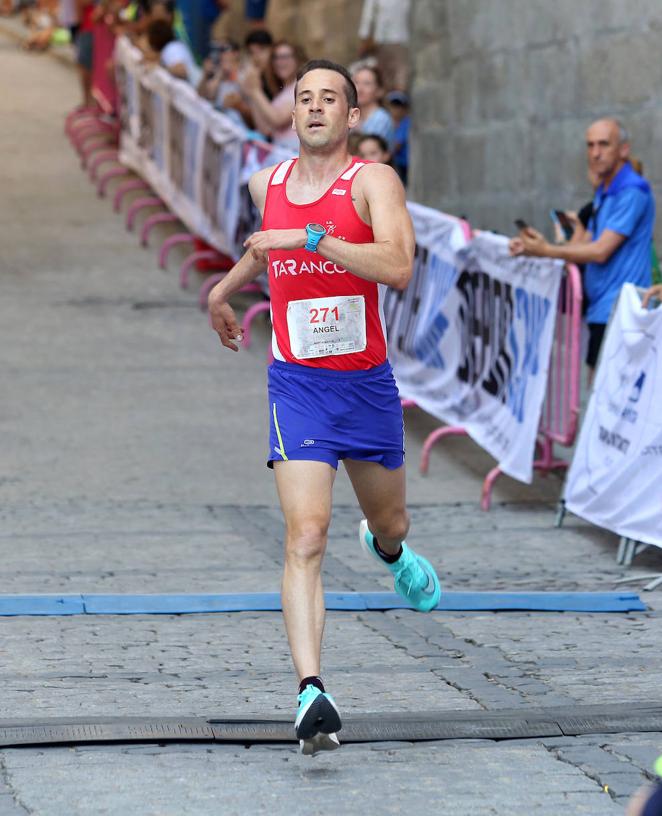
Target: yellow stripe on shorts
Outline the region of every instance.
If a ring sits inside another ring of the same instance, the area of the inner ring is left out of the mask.
[[[285,452],[280,429],[277,418],[276,404],[274,401],[273,406],[273,415],[274,423],[280,447],[281,448],[276,450],[281,454],[283,460],[287,461],[288,458]]]

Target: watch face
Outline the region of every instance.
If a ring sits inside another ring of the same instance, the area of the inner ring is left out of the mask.
[[[320,224],[307,224],[308,228],[312,231],[318,233],[325,233],[326,231],[324,227]]]

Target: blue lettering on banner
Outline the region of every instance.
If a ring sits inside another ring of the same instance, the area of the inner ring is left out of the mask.
[[[424,313],[425,309],[423,305],[419,307],[422,315],[415,328],[413,343],[411,349],[406,350],[428,367],[437,368],[441,370],[447,368],[439,346],[449,325],[449,321],[440,309],[448,293],[454,287],[458,274],[457,268],[443,259],[438,255],[430,253],[428,257],[427,272],[427,293],[426,300],[438,310],[432,313],[432,321]]]
[[[517,287],[515,291],[516,318],[524,327],[523,349],[519,348],[515,323],[512,324],[509,334],[509,343],[514,365],[515,371],[508,384],[508,392],[507,403],[513,415],[519,423],[523,423],[526,393],[529,377],[537,375],[539,370],[539,345],[551,307],[550,300]]]

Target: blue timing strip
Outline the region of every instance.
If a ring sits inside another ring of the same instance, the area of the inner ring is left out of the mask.
[[[0,616],[106,614],[182,614],[250,611],[281,611],[281,602],[279,593],[226,593],[213,595],[197,594],[170,595],[164,594],[130,595],[10,595],[0,596]],[[516,611],[619,612],[645,611],[646,607],[636,593],[624,592],[445,592],[436,608],[441,611]],[[398,594],[386,592],[326,592],[325,597],[326,609],[331,610],[362,611],[379,611],[411,608]]]

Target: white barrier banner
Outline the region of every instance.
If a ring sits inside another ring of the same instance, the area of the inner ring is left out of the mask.
[[[507,238],[483,232],[466,244],[458,220],[427,208],[410,206],[418,242],[413,279],[405,292],[389,292],[384,303],[389,339],[389,353],[402,398],[412,399],[424,410],[449,424],[463,427],[474,440],[497,460],[503,473],[530,484],[535,443],[547,381],[547,375],[556,319],[556,306],[562,263],[546,259],[510,258]]]
[[[173,78],[162,67],[145,67],[140,52],[125,38],[119,38],[116,45],[115,58],[121,117],[120,160],[147,181],[168,206],[192,232],[226,254],[236,257],[241,253],[240,217],[241,201],[239,182],[241,169],[243,133],[231,119],[216,110],[187,83]]]
[[[577,515],[599,526],[631,539],[662,547],[662,407],[662,307],[649,311],[643,309],[639,295],[632,284],[626,284],[623,288],[606,334],[594,386],[566,482],[565,499],[567,508]]]

